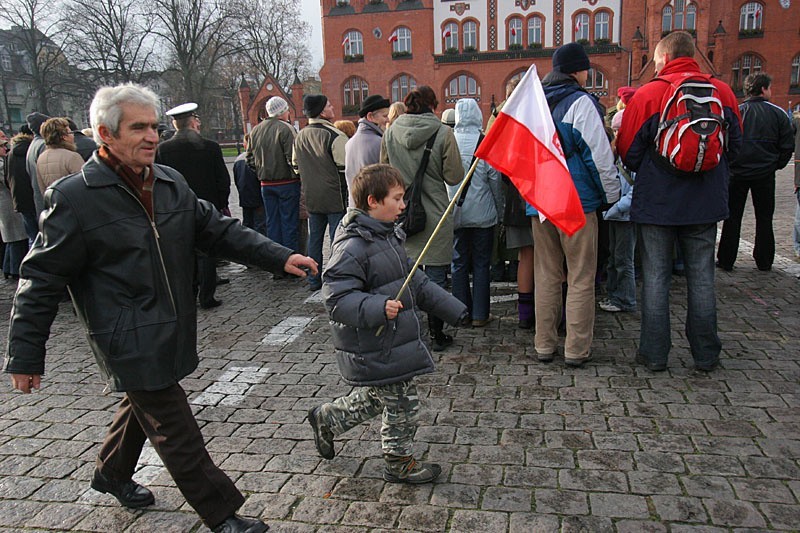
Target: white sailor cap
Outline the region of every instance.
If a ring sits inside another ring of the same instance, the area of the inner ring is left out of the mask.
[[[197,110],[199,104],[192,102],[179,105],[167,111],[166,110],[166,115],[178,119],[183,118],[184,115],[188,115],[192,113]]]

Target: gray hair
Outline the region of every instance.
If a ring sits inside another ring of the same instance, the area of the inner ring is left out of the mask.
[[[104,87],[98,90],[90,106],[90,121],[94,134],[94,140],[99,144],[103,144],[99,131],[99,125],[105,125],[116,136],[119,132],[119,127],[122,114],[122,104],[130,104],[151,107],[157,112],[159,108],[159,98],[153,91],[145,87],[131,83],[109,87]]]

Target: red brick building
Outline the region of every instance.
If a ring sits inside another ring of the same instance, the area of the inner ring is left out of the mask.
[[[744,76],[760,69],[773,76],[773,102],[783,107],[800,104],[800,8],[798,1],[682,0],[629,2],[610,0],[321,0],[325,62],[321,71],[322,93],[328,96],[341,116],[356,119],[358,106],[368,94],[379,93],[396,102],[417,85],[432,85],[442,103],[438,111],[451,107],[457,98],[474,97],[487,117],[493,104],[504,100],[506,83],[535,63],[542,75],[550,70],[553,49],[574,40],[585,44],[592,66],[587,87],[606,105],[614,105],[617,87],[642,84],[653,77],[652,57],[656,42],[667,32],[682,28],[696,35],[698,48],[697,59],[701,67],[740,90]]]

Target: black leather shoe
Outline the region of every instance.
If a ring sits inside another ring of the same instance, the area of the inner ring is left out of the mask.
[[[209,309],[217,307],[221,305],[223,303],[219,300],[213,299],[209,301],[201,303],[200,307],[204,309]]]
[[[124,481],[113,480],[103,475],[100,471],[96,469],[91,482],[91,488],[99,492],[110,494],[116,498],[123,506],[130,508],[140,508],[154,504],[155,499],[153,493],[148,489],[137,483],[132,480]]]
[[[213,533],[262,533],[269,530],[269,526],[260,520],[256,519],[243,518],[235,514],[233,514],[223,522],[212,529]]]
[[[216,285],[225,285],[230,283],[230,279],[228,278],[224,278],[218,277],[216,280]]]

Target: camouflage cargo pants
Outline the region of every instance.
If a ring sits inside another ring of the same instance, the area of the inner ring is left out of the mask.
[[[320,408],[321,419],[328,426],[336,437],[354,427],[382,413],[382,425],[381,432],[382,450],[384,454],[403,456],[411,456],[414,436],[417,428],[419,415],[419,401],[416,388],[413,380],[382,386],[356,388],[347,396],[341,397],[332,402],[323,404]]]

